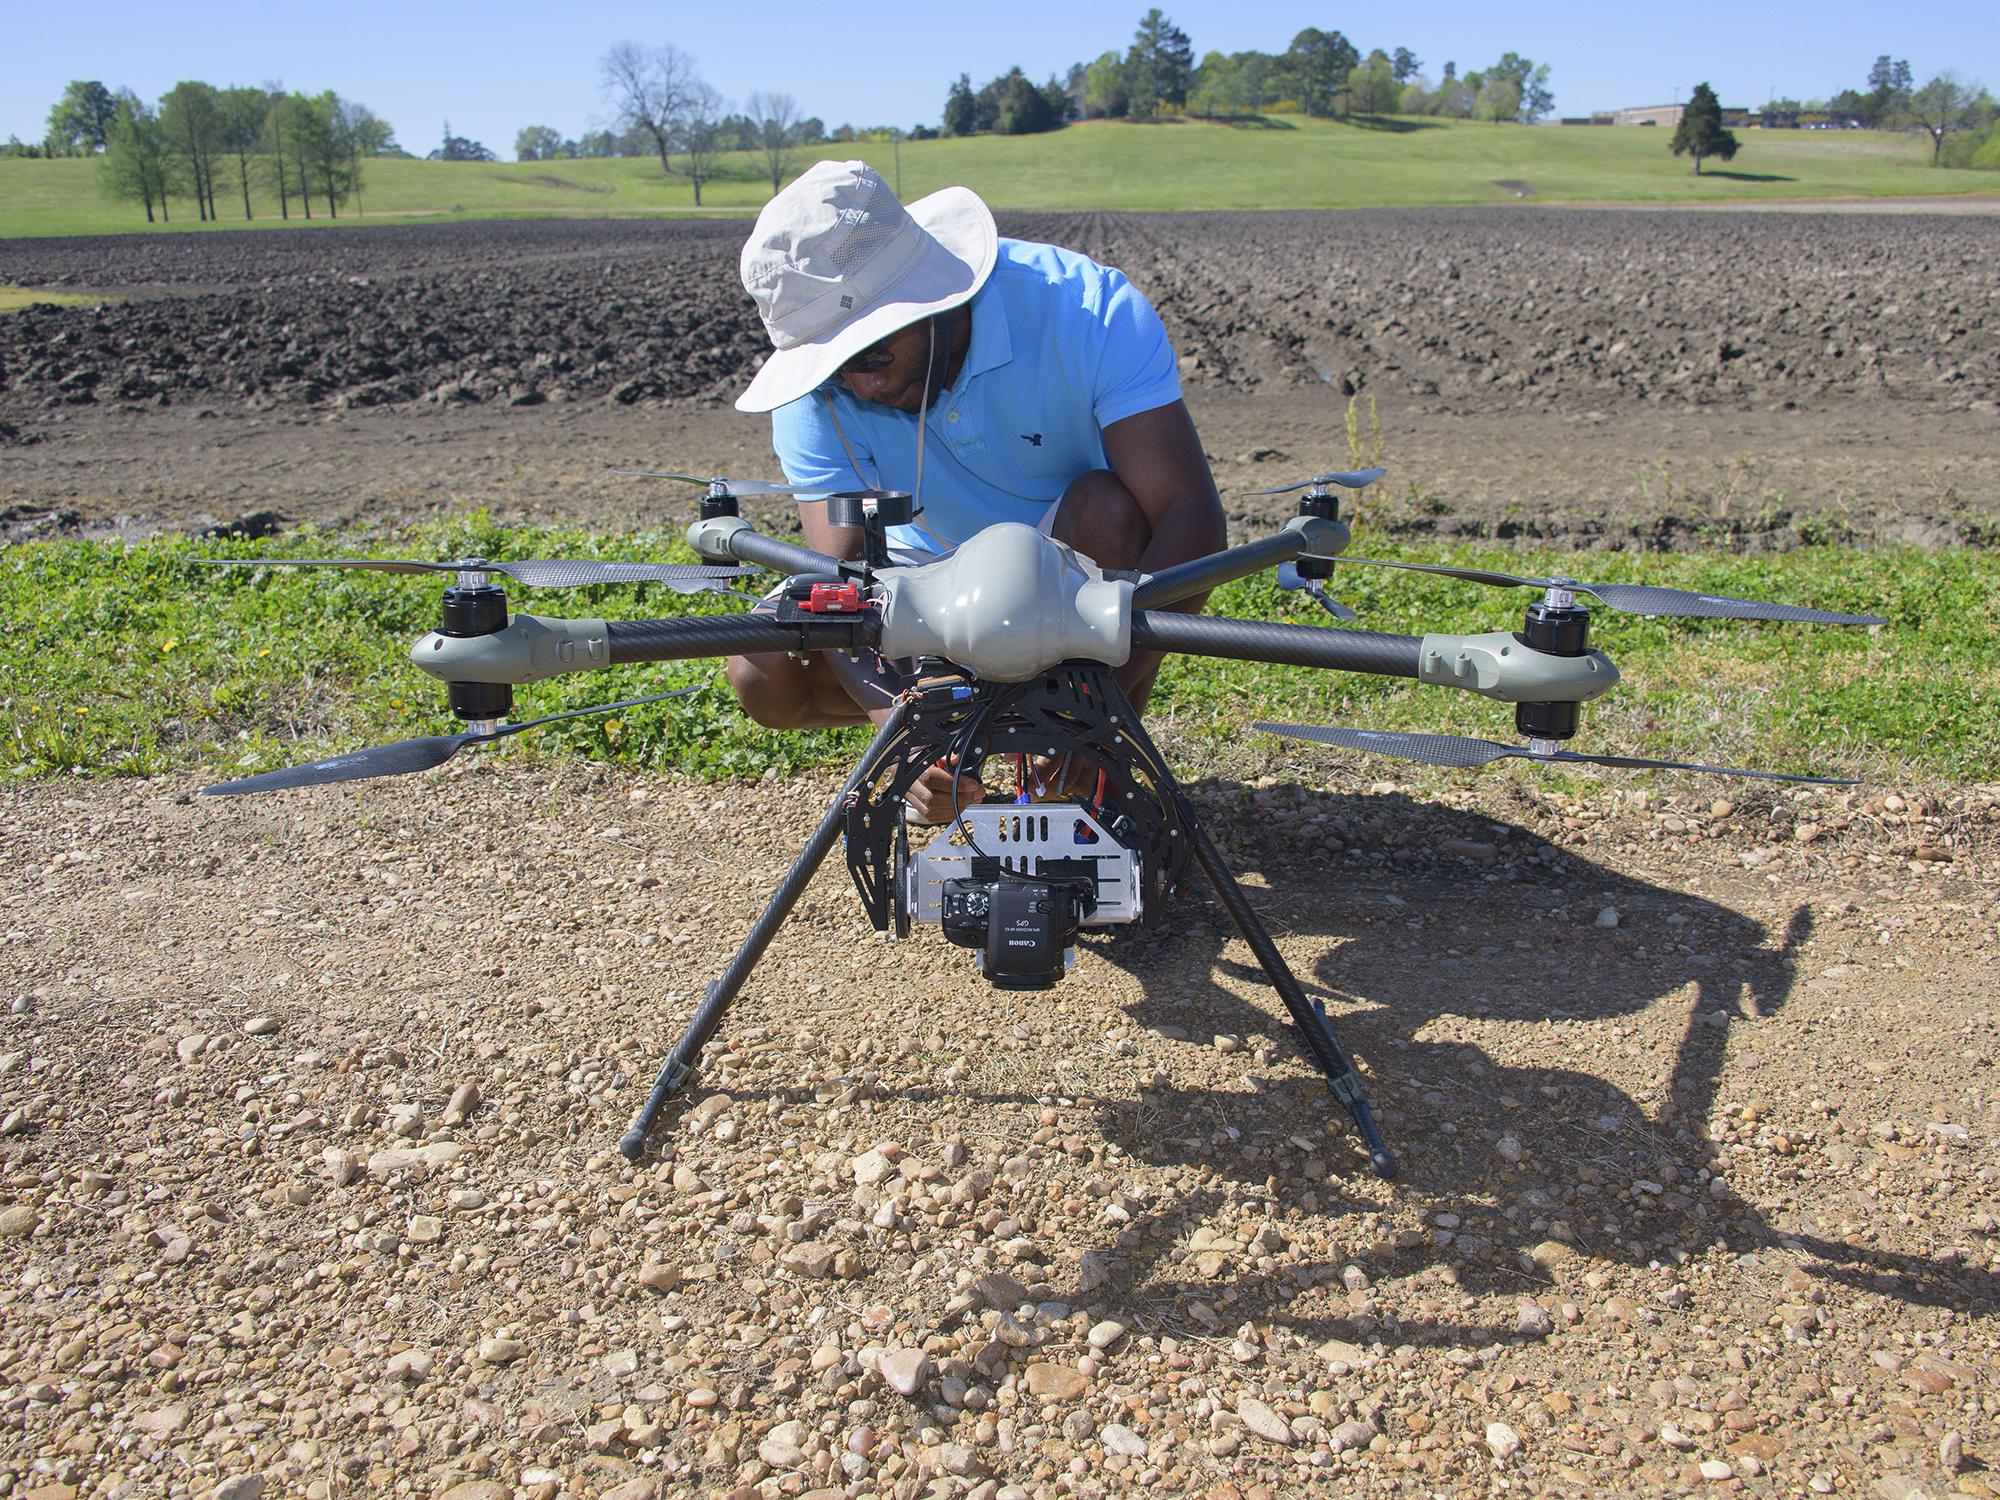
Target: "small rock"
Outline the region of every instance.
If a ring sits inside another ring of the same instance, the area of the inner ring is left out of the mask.
[[[1559,1241],[1551,1239],[1540,1242],[1529,1250],[1522,1252],[1522,1259],[1528,1269],[1533,1270],[1549,1271],[1575,1254],[1571,1247]]]
[[[155,1438],[166,1438],[177,1432],[186,1424],[189,1415],[188,1408],[181,1404],[174,1404],[155,1410],[141,1413],[131,1418],[131,1425]]]
[[[1106,1350],[1123,1338],[1128,1331],[1127,1326],[1117,1320],[1106,1319],[1092,1326],[1087,1335],[1087,1342],[1092,1349],[1100,1351]]]
[[[419,1214],[412,1217],[409,1222],[406,1237],[411,1243],[422,1244],[434,1243],[443,1237],[444,1227],[442,1219],[434,1215]]]
[[[196,1033],[183,1037],[176,1045],[176,1052],[179,1059],[183,1064],[191,1063],[202,1051],[208,1040],[207,1035]]]
[[[1680,1451],[1689,1451],[1695,1448],[1696,1441],[1672,1423],[1666,1423],[1659,1426],[1658,1439],[1662,1444]]]
[[[1214,1037],[1213,1046],[1217,1052],[1226,1054],[1240,1052],[1245,1045],[1243,1037],[1233,1034],[1219,1034]]]
[[[1510,1134],[1501,1136],[1495,1146],[1495,1154],[1503,1161],[1509,1164],[1518,1164],[1524,1159],[1525,1153],[1521,1143],[1516,1136]]]
[[[476,1347],[477,1358],[488,1364],[503,1365],[519,1360],[525,1352],[524,1348],[515,1338],[496,1336],[482,1340]]]
[[[1321,1345],[1318,1352],[1334,1374],[1342,1374],[1358,1368],[1366,1361],[1366,1351],[1359,1346],[1344,1340],[1332,1339]]]
[[[1698,1466],[1698,1471],[1704,1479],[1712,1481],[1723,1481],[1734,1477],[1734,1471],[1729,1463],[1716,1459],[1709,1459],[1701,1462]]]
[[[441,1118],[441,1124],[448,1126],[461,1125],[477,1111],[482,1101],[480,1092],[476,1084],[469,1081],[459,1084],[450,1097]]]
[[[1114,1423],[1105,1426],[1099,1433],[1099,1440],[1110,1453],[1129,1458],[1140,1458],[1146,1456],[1148,1444],[1144,1438],[1128,1426]]]
[[[1963,1443],[1961,1435],[1955,1431],[1947,1433],[1940,1441],[1938,1452],[1940,1466],[1948,1472],[1955,1473],[1964,1467]]]
[[[634,1349],[615,1350],[603,1357],[603,1367],[606,1373],[614,1377],[622,1378],[636,1373],[640,1358]]]
[[[932,1363],[928,1354],[920,1350],[903,1348],[889,1351],[882,1356],[878,1364],[878,1369],[886,1383],[899,1394],[908,1397],[914,1396],[931,1374]]]
[[[1617,907],[1606,906],[1596,916],[1594,924],[1597,928],[1610,929],[1619,927],[1621,918]]]
[[[1002,1273],[994,1272],[981,1276],[974,1284],[974,1289],[990,1309],[1011,1314],[1029,1300],[1026,1290],[1016,1279]]]
[[[1079,1255],[1079,1289],[1085,1293],[1097,1290],[1109,1284],[1113,1278],[1111,1261],[1109,1255],[1097,1250],[1086,1250]]]
[[[1549,1313],[1538,1304],[1531,1301],[1523,1301],[1518,1308],[1516,1331],[1522,1336],[1535,1339],[1546,1338],[1553,1330],[1553,1321]]]
[[[1248,1397],[1241,1397],[1237,1402],[1236,1413],[1250,1431],[1261,1438],[1282,1446],[1292,1446],[1296,1440],[1289,1424],[1283,1416],[1261,1401]]]
[[[261,1015],[247,1019],[242,1028],[245,1034],[252,1037],[259,1037],[273,1034],[279,1030],[279,1021],[273,1016]]]
[[[343,1187],[349,1184],[360,1174],[361,1164],[353,1153],[337,1147],[328,1147],[322,1153],[322,1159],[328,1176],[335,1186]]]
[[[1029,1394],[1037,1399],[1053,1401],[1073,1400],[1082,1395],[1088,1386],[1088,1379],[1075,1367],[1046,1362],[1029,1364],[1026,1374],[1026,1383]]]
[[[410,1381],[420,1381],[429,1377],[435,1365],[435,1355],[429,1351],[421,1349],[407,1349],[391,1357],[387,1364],[385,1372],[389,1378]]]
[[[802,1464],[806,1456],[801,1448],[791,1443],[779,1440],[775,1435],[764,1437],[757,1450],[759,1458],[776,1470],[788,1470]]]
[[[1492,843],[1452,837],[1442,841],[1441,848],[1446,853],[1480,862],[1492,862],[1497,856],[1497,847]]]
[[[209,1500],[258,1500],[264,1491],[265,1483],[261,1475],[253,1473],[229,1477],[218,1483],[209,1493]]]
[[[413,1103],[406,1103],[394,1107],[390,1112],[389,1127],[391,1134],[405,1138],[416,1137],[422,1133],[423,1125],[421,1106]]]
[[[1011,1314],[1002,1314],[994,1325],[994,1336],[1001,1344],[1014,1348],[1031,1348],[1036,1342],[1034,1330]]]
[[[894,1164],[888,1156],[878,1149],[874,1149],[854,1158],[851,1164],[856,1183],[863,1186],[877,1185],[896,1171]]]
[[[783,1253],[782,1262],[786,1267],[808,1277],[823,1278],[831,1276],[834,1272],[837,1253],[833,1247],[822,1242],[808,1241],[790,1247]]]
[[[1334,1454],[1353,1449],[1365,1449],[1378,1434],[1377,1429],[1372,1423],[1359,1419],[1350,1419],[1337,1425],[1328,1436],[1328,1443]]]
[[[391,1148],[373,1153],[367,1160],[368,1175],[379,1179],[421,1165],[434,1169],[449,1165],[462,1154],[463,1147],[456,1141],[437,1141],[422,1147]]]
[[[0,1238],[25,1238],[33,1234],[39,1223],[39,1216],[36,1210],[28,1205],[14,1205],[0,1211]]]
[[[678,1268],[649,1262],[640,1271],[637,1278],[639,1285],[651,1291],[665,1293],[677,1289],[681,1283],[681,1273]]]
[[[1502,1464],[1508,1463],[1522,1451],[1522,1440],[1513,1428],[1504,1423],[1495,1422],[1488,1425],[1485,1431],[1486,1443],[1495,1460]]]

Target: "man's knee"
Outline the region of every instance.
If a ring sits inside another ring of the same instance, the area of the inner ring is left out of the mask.
[[[1110,470],[1090,470],[1077,477],[1066,489],[1058,504],[1050,534],[1105,568],[1128,568],[1136,566],[1151,538],[1151,524],[1125,484]]]
[[[821,655],[803,661],[789,654],[772,653],[725,659],[725,674],[745,713],[761,726],[773,729],[825,728],[865,722],[868,715]]]
[[[728,657],[725,662],[725,675],[746,715],[765,728],[782,729],[801,727],[808,707],[808,690],[796,660],[787,656],[766,656]]]

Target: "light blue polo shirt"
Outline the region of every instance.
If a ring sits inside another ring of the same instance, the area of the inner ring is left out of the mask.
[[[1109,468],[1102,430],[1119,420],[1181,399],[1174,355],[1159,315],[1121,272],[1052,245],[1002,238],[993,274],[971,301],[972,335],[960,375],[928,412],[919,525],[890,528],[896,547],[935,555],[991,524],[1009,520],[1035,526],[1072,481],[1088,470]],[[917,415],[854,398],[837,379],[772,413],[773,446],[789,481],[838,491],[872,487],[904,491],[917,489]],[[850,460],[839,433],[844,433],[860,469]]]

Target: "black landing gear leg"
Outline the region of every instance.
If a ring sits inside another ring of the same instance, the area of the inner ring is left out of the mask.
[[[635,1162],[644,1152],[646,1136],[662,1107],[686,1082],[697,1059],[719,1026],[723,1016],[843,830],[849,800],[873,774],[881,757],[900,732],[908,709],[899,701],[888,718],[884,720],[852,773],[721,976],[709,986],[691,1022],[662,1065],[648,1098],[619,1144],[621,1154]]]
[[[1372,1170],[1381,1178],[1393,1179],[1399,1169],[1375,1122],[1363,1084],[1353,1062],[1337,1040],[1321,1005],[1306,995],[1183,793],[1176,787],[1174,796],[1194,853],[1233,922],[1282,999],[1310,1055],[1327,1078],[1334,1097],[1346,1108],[1368,1151]]]

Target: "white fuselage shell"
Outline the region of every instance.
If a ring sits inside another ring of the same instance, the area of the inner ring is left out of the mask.
[[[880,652],[889,657],[940,656],[992,682],[1022,682],[1063,660],[1082,659],[1118,666],[1128,659],[1131,647],[1132,583],[1106,579],[1098,567],[1069,547],[1024,524],[1000,523],[978,532],[948,557],[931,564],[882,570],[875,577],[882,598]]]

